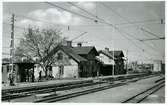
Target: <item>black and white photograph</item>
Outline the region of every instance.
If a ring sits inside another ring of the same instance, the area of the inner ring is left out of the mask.
[[[8,1],[4,0],[2,3],[2,18],[0,23],[2,27],[1,46],[1,102],[4,103],[120,103],[165,103],[165,18],[165,1],[82,1],[48,1]]]

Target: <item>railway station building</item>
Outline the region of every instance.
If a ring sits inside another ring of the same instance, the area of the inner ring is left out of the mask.
[[[49,53],[47,57],[55,57],[56,59],[54,63],[52,65],[52,74],[54,78],[71,78],[88,77],[92,77],[97,76],[98,72],[100,69],[100,63],[96,58],[97,55],[98,57],[98,53],[95,47],[93,46],[83,46],[80,44],[74,47],[72,46],[72,42],[68,41],[67,40],[67,45],[61,45],[56,47]]]

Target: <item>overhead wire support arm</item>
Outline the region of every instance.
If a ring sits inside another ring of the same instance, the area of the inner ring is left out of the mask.
[[[141,30],[149,34],[158,38],[162,38],[157,35],[143,28],[141,28]]]
[[[146,39],[139,40],[141,41],[145,41],[156,40],[164,40],[165,38],[166,37],[162,37],[158,38],[154,38]]]
[[[118,26],[127,25],[133,24],[131,25],[144,24],[151,24],[153,22],[159,22],[159,19],[150,19],[148,20],[143,20],[135,21],[131,21],[131,23],[127,22],[116,24],[114,25]]]

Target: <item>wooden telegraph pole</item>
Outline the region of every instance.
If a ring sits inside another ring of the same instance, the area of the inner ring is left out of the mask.
[[[10,85],[14,85],[14,76],[15,78],[14,74],[15,76],[14,71],[14,26],[15,16],[16,15],[12,14],[11,23],[11,34],[10,47],[10,72],[9,77]]]
[[[115,67],[114,68],[115,64],[115,59],[114,55],[115,57],[114,52],[114,36],[113,39],[113,61],[114,61],[113,65],[112,76],[116,75],[113,73],[115,73],[115,69],[114,71]],[[115,32],[115,28],[113,27],[113,35],[112,35],[113,37],[115,33],[114,32]]]
[[[126,65],[126,74],[128,74],[128,50],[127,48],[127,52]]]

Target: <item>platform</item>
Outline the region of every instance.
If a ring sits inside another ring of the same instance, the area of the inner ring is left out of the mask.
[[[33,89],[40,87],[54,86],[52,85],[58,86],[64,84],[69,84],[73,83],[71,84],[86,82],[91,82],[91,81],[99,79],[104,80],[113,79],[122,78],[133,77],[139,75],[144,75],[142,74],[124,74],[126,75],[122,75],[108,76],[101,76],[93,78],[92,77],[88,78],[84,78],[72,79],[61,79],[53,80],[42,82],[37,82],[29,83],[31,82],[21,83],[16,83],[16,86],[2,86],[2,92],[12,91],[19,90],[30,89],[35,88]]]

